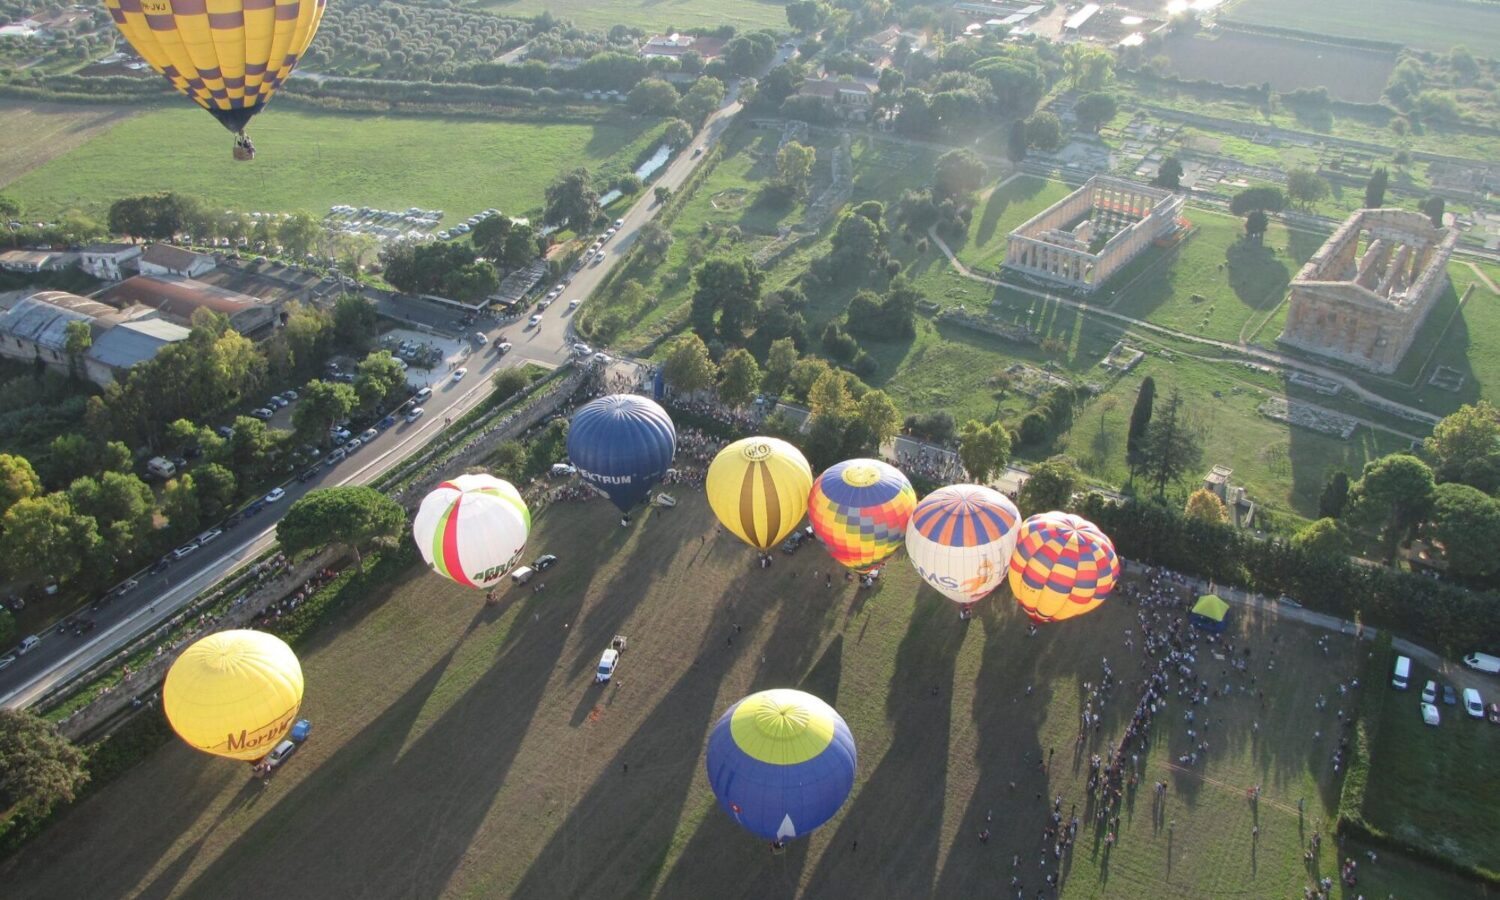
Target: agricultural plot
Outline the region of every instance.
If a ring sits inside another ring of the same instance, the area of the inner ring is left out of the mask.
[[[1173,71],[1181,77],[1234,85],[1257,85],[1268,81],[1277,92],[1326,87],[1332,98],[1361,104],[1377,102],[1396,63],[1395,51],[1379,51],[1258,34],[1221,30],[1211,34],[1181,34],[1164,40],[1162,51],[1171,61]]]
[[[479,0],[477,5],[504,16],[529,17],[546,12],[586,28],[605,30],[620,24],[661,31],[673,28],[733,26],[741,32],[762,29],[786,31],[788,27],[783,4],[762,0],[729,3],[722,0],[626,0],[605,4],[587,2],[583,0]]]
[[[1458,44],[1466,45],[1479,56],[1500,56],[1500,9],[1490,4],[1465,2],[1461,0],[1322,0],[1313,4],[1299,0],[1240,0],[1223,12],[1224,17],[1253,24],[1295,29],[1322,34],[1387,42],[1443,52]]]
[[[1199,667],[1220,694],[1195,707],[1174,692],[1157,716],[1110,846],[1096,827],[1087,793],[1089,756],[1117,745],[1142,689],[1138,645],[1124,641],[1140,610],[1121,595],[1090,615],[1027,638],[1027,624],[1003,589],[966,623],[898,557],[872,592],[824,576],[832,563],[814,546],[759,570],[750,551],[716,528],[701,495],[680,491],[676,510],[654,510],[624,530],[602,501],[554,506],[539,517],[532,548],[563,556],[541,592],[514,587],[497,608],[419,568],[362,598],[302,652],[314,737],[264,786],[242,767],[171,744],[81,805],[0,869],[8,897],[239,895],[249,883],[261,895],[558,897],[627,896],[992,896],[1014,873],[1030,896],[1053,871],[1063,876],[1062,898],[1252,896],[1291,897],[1357,847],[1337,847],[1328,831],[1338,793],[1334,708],[1314,709],[1317,694],[1333,697],[1362,657],[1352,637],[1334,636],[1326,654],[1315,644],[1321,633],[1295,623],[1240,617],[1230,635],[1258,681],[1203,650]],[[703,746],[715,718],[735,700],[754,690],[788,685],[815,693],[840,710],[860,747],[855,792],[832,822],[775,857],[716,807],[703,772]],[[1365,895],[1474,897],[1471,886],[1381,852],[1380,863],[1360,866]],[[1075,844],[1059,859],[1039,853],[1055,798],[1085,821]],[[600,651],[617,632],[631,637],[614,682],[602,688],[589,682]],[[1106,656],[1121,683],[1094,709],[1101,721],[1074,743]],[[1310,871],[1301,853],[1315,828],[1324,834],[1323,851]],[[1178,762],[1201,739],[1210,745],[1192,765]],[[1149,784],[1167,781],[1166,801],[1154,804]]]
[[[601,173],[628,171],[653,143],[661,126],[644,120],[612,119],[593,124],[514,122],[393,116],[369,116],[277,110],[258,118],[251,129],[259,152],[254,164],[230,165],[228,135],[208,116],[193,108],[171,108],[144,112],[28,173],[6,188],[30,209],[45,215],[80,205],[100,214],[118,197],[166,190],[213,199],[216,204],[245,211],[305,211],[321,216],[335,203],[403,210],[411,206],[444,210],[450,222],[492,206],[517,215],[541,207],[544,187],[562,170],[582,165]]]
[[[36,102],[0,97],[0,188],[6,187],[29,171],[37,168],[87,142],[138,114],[140,110],[111,106],[92,107],[73,104]]]

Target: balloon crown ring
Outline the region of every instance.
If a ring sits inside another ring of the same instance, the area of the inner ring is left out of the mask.
[[[770,444],[763,442],[755,442],[745,446],[742,451],[745,458],[752,461],[759,461],[768,458],[773,452]]]

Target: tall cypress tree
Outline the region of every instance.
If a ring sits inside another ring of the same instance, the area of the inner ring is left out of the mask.
[[[1373,171],[1366,185],[1364,205],[1365,208],[1380,208],[1383,204],[1388,181],[1388,170],[1384,167],[1377,167]]]
[[[1341,471],[1336,471],[1327,480],[1319,498],[1318,514],[1320,518],[1341,518],[1346,508],[1350,486],[1348,475]]]
[[[1127,462],[1132,480],[1142,465],[1146,433],[1152,417],[1155,391],[1154,379],[1149,376],[1142,381],[1130,420],[1127,441]]]

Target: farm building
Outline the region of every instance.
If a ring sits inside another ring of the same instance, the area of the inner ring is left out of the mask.
[[[193,278],[215,269],[216,263],[213,257],[167,244],[157,243],[147,248],[139,259],[138,267],[141,274],[157,276],[172,275],[188,278]]]
[[[166,320],[191,328],[193,314],[200,309],[207,309],[227,317],[232,328],[244,335],[259,339],[268,335],[277,320],[277,305],[247,295],[184,278],[140,275],[125,280],[97,294],[95,298],[119,308],[139,305],[158,310]]]
[[[0,315],[0,355],[28,363],[40,360],[49,367],[68,372],[73,364],[67,352],[67,331],[69,323],[79,321],[89,325],[91,345],[82,358],[83,375],[96,384],[105,385],[136,364],[153,358],[162,346],[188,338],[188,329],[162,320],[156,312],[138,306],[120,310],[99,302],[62,291],[43,291],[20,299]]]
[[[141,257],[142,249],[139,245],[126,243],[103,243],[87,245],[80,252],[79,266],[86,272],[96,278],[109,281],[117,281],[124,277],[121,267]]]
[[[669,35],[654,35],[643,44],[639,55],[644,58],[667,58],[678,59],[690,52],[696,53],[704,63],[716,58],[721,54],[725,43],[723,39],[674,33]]]
[[[8,271],[28,273],[36,273],[59,270],[69,266],[75,258],[75,254],[46,250],[10,250],[0,254],[0,267]]]

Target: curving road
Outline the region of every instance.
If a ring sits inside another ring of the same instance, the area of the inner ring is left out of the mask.
[[[552,368],[568,359],[573,338],[571,299],[586,300],[635,242],[640,227],[660,211],[649,190],[622,216],[623,224],[604,247],[602,259],[575,272],[560,298],[542,314],[537,328],[523,321],[489,329],[487,345],[459,362],[469,370],[463,381],[453,382],[446,369],[433,370],[433,396],[422,403],[426,416],[409,425],[401,419],[339,464],[321,469],[319,477],[302,484],[293,479],[284,485],[285,497],[226,531],[212,543],[155,575],[138,574],[139,587],[88,614],[97,627],[84,637],[74,637],[55,626],[40,634],[42,644],[0,672],[0,707],[26,707],[105,659],[190,604],[197,595],[272,545],[276,523],[289,505],[310,490],[337,485],[369,483],[430,442],[444,429],[444,418],[457,418],[483,401],[492,390],[491,377],[495,371],[532,361]],[[707,147],[720,139],[741,107],[733,86],[724,105],[707,120],[690,147]],[[675,193],[709,153],[694,155],[690,150],[673,159],[652,186],[666,186]],[[514,350],[501,358],[491,351],[500,339],[512,342]]]

